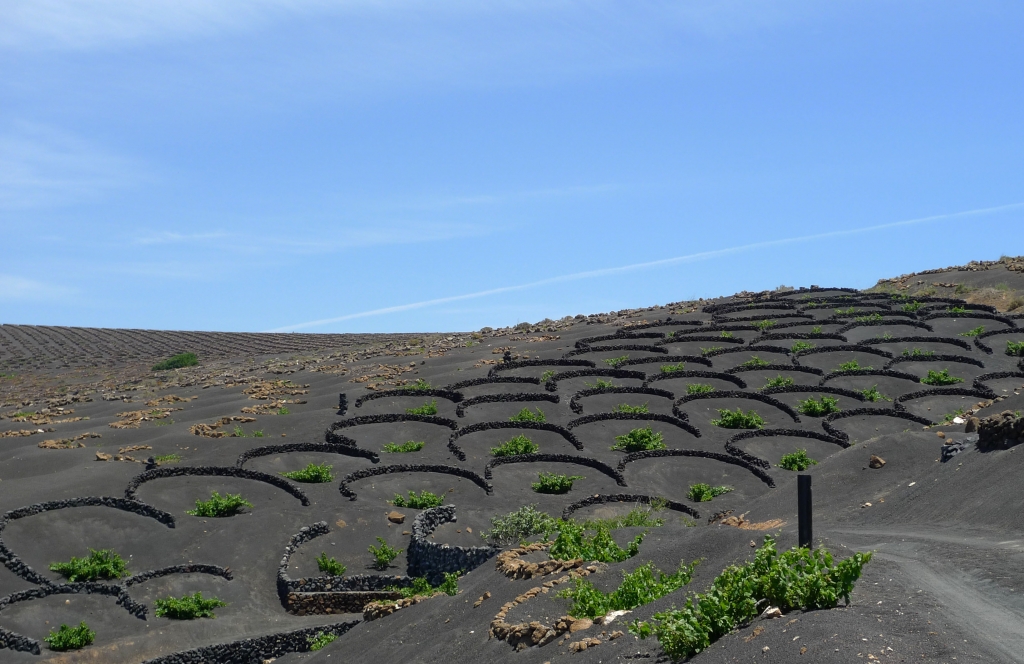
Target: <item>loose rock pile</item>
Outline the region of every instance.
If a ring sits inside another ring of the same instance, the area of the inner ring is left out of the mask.
[[[1024,416],[1017,412],[1007,410],[995,415],[989,416],[981,419],[973,417],[969,420],[965,428],[968,433],[976,431],[979,435],[978,446],[982,449],[1007,449],[1024,442]]]

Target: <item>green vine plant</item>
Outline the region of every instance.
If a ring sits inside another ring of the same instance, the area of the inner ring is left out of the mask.
[[[520,410],[518,414],[512,415],[509,419],[510,422],[546,422],[546,417],[544,413],[539,407],[533,411],[527,407]]]
[[[663,434],[655,431],[649,426],[642,428],[636,428],[625,434],[615,437],[616,443],[610,449],[614,451],[623,451],[629,453],[642,451],[666,449],[666,445],[663,441]]]

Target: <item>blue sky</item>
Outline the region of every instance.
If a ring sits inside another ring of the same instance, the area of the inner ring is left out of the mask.
[[[36,0],[0,8],[0,322],[172,329],[321,332],[467,330],[787,285],[870,285],[883,276],[1024,252],[1024,5],[1018,2],[856,1],[532,2],[249,0],[151,0],[147,2]]]

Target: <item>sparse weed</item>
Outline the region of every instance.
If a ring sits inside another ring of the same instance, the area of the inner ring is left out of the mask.
[[[382,450],[387,453],[407,453],[419,451],[425,446],[425,442],[419,441],[411,441],[411,440],[401,444],[389,443],[384,445]]]
[[[254,430],[251,434],[244,431],[240,425],[235,425],[233,432],[230,437],[248,438],[249,437],[260,438],[264,437],[264,430]]]
[[[178,463],[183,459],[180,455],[176,453],[155,456],[154,459],[157,465],[163,465],[173,463]]]
[[[962,378],[949,375],[947,368],[940,371],[929,370],[926,377],[922,378],[920,382],[924,384],[935,386],[942,386],[955,384],[963,382]]]
[[[535,409],[536,413],[527,407],[520,410],[520,412],[510,417],[508,421],[515,422],[546,422],[546,417],[539,407]]]
[[[663,435],[659,432],[655,432],[649,425],[648,427],[632,429],[629,433],[615,437],[616,444],[610,448],[617,451],[624,451],[628,453],[650,450],[665,449],[666,445],[663,441]]]
[[[240,494],[228,494],[221,496],[218,492],[214,491],[211,495],[211,499],[207,501],[196,500],[196,509],[186,511],[187,514],[200,517],[226,517],[235,515],[241,512],[243,507],[253,508],[253,505],[248,501],[242,498]]]
[[[533,442],[530,438],[524,435],[518,435],[498,446],[491,448],[491,454],[496,457],[515,456],[525,454],[532,454],[538,452],[539,446]]]
[[[290,410],[286,407],[281,407],[276,411],[277,415],[288,415],[290,414]]]
[[[426,490],[422,491],[417,495],[415,491],[410,490],[407,498],[397,494],[392,502],[397,507],[406,507],[412,509],[427,509],[439,506],[444,502],[444,498]]]
[[[719,418],[711,421],[712,425],[724,428],[735,429],[762,429],[766,423],[764,419],[752,409],[745,414],[741,408],[737,408],[735,412],[728,409],[718,409]]]
[[[948,425],[953,424],[953,419],[959,417],[964,418],[964,408],[958,408],[957,410],[951,413],[945,414],[942,419],[942,424]]]
[[[792,471],[803,471],[812,465],[817,465],[818,462],[808,457],[807,453],[805,449],[797,449],[795,452],[783,455],[780,460],[779,467]]]
[[[374,565],[377,570],[384,571],[390,566],[391,562],[401,554],[403,550],[396,549],[388,545],[384,539],[376,536],[379,546],[370,545],[368,550],[374,558]]]
[[[689,486],[687,496],[689,500],[697,502],[707,502],[720,495],[733,491],[734,489],[728,486],[714,486],[704,483],[698,483]]]
[[[325,463],[321,464],[310,463],[303,469],[280,473],[285,477],[292,480],[305,483],[322,483],[331,482],[334,478],[331,465]]]
[[[818,400],[811,398],[800,401],[798,405],[798,409],[802,414],[814,417],[820,417],[840,411],[837,398],[822,395]]]
[[[920,357],[930,357],[935,355],[934,351],[928,350],[923,350],[916,347],[912,349],[904,349],[902,352],[902,356],[915,358]]]
[[[575,480],[585,479],[583,476],[570,476],[563,474],[559,474],[544,472],[540,472],[538,478],[539,481],[531,484],[532,488],[535,492],[549,494],[564,494],[571,490]]]
[[[155,616],[160,617],[166,617],[178,620],[190,620],[198,618],[216,618],[213,609],[226,606],[228,604],[216,597],[204,598],[201,592],[197,592],[191,595],[185,594],[180,598],[168,597],[155,599]]]
[[[869,322],[875,322],[883,320],[883,316],[877,312],[873,312],[867,315],[855,317],[853,320],[858,323]]]
[[[856,312],[856,308],[851,306],[847,309],[838,309],[840,308],[835,309],[835,314],[841,316],[854,314]]]
[[[405,409],[407,414],[425,416],[430,416],[438,414],[437,401],[434,400],[419,407]]]

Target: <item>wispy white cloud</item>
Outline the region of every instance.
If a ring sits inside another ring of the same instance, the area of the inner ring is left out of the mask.
[[[273,329],[268,332],[284,332],[323,326],[355,319],[377,316],[434,306],[451,302],[480,298],[563,282],[609,276],[623,273],[714,259],[752,250],[847,236],[959,218],[978,216],[1024,208],[1024,202],[1007,205],[952,213],[838,231],[770,240],[645,262],[562,275],[527,283],[501,287],[470,293],[381,308],[324,319],[295,324]]]
[[[72,288],[42,282],[27,278],[14,275],[0,274],[0,301],[48,301],[64,299],[75,292]]]
[[[111,153],[93,144],[61,131],[35,124],[17,123],[0,136],[0,208],[24,208],[67,204],[96,199],[111,190],[136,184],[144,178],[142,166],[132,160]]]

